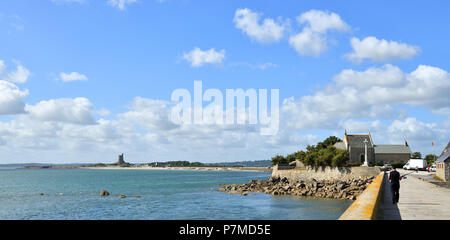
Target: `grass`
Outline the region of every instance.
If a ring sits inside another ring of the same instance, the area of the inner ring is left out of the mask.
[[[443,182],[444,182],[444,180],[437,176],[434,176],[433,179]]]

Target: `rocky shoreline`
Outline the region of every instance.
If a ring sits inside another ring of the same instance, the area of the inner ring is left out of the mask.
[[[314,179],[308,180],[290,181],[286,178],[270,177],[266,180],[251,180],[247,183],[243,184],[236,184],[224,185],[217,191],[226,192],[233,194],[240,194],[245,196],[252,192],[257,192],[275,195],[287,195],[306,196],[324,198],[344,199],[349,200],[356,200],[357,196],[361,194],[368,185],[373,181],[374,177],[365,177],[357,179],[341,180],[323,180],[319,181]]]

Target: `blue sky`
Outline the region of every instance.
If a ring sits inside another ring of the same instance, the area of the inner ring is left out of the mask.
[[[23,95],[12,95],[17,102],[0,100],[0,150],[6,157],[6,162],[81,162],[107,162],[121,152],[131,157],[130,161],[145,162],[160,160],[198,160],[207,162],[267,159],[278,153],[284,154],[301,149],[332,134],[342,137],[345,128],[353,132],[371,132],[376,143],[402,143],[406,138],[415,152],[439,153],[449,140],[450,80],[448,72],[450,50],[447,46],[450,33],[447,26],[450,21],[448,1],[319,1],[240,1],[116,0],[58,0],[22,1],[5,0],[0,2],[0,59],[4,66],[0,79],[5,82],[4,97],[16,88]],[[161,123],[173,90],[179,88],[193,89],[193,80],[202,80],[204,89],[250,88],[279,89],[282,108],[280,133],[270,138],[258,136],[239,128],[231,132],[199,126],[193,129],[166,129]],[[195,67],[186,57],[195,47],[205,52],[211,49],[224,55]],[[76,73],[85,80],[63,81],[61,73]],[[7,75],[18,71],[20,67],[25,69],[23,81]],[[357,92],[353,99],[339,101],[341,94],[347,96],[353,93],[349,88]],[[333,95],[329,99],[339,106],[325,106],[327,95]],[[349,81],[342,76],[345,70],[354,72]],[[358,52],[352,44],[352,39],[361,43]],[[236,18],[241,9],[244,18],[249,22]],[[319,47],[318,52],[308,52],[311,46]],[[294,38],[304,32],[303,42]],[[322,40],[324,45],[318,46],[314,37]],[[32,159],[35,155],[43,156],[40,160]],[[274,24],[264,26],[265,19]],[[354,90],[355,82],[362,84]],[[438,145],[431,148],[432,140]],[[281,29],[280,34],[271,31]],[[347,57],[353,53],[356,58]]]

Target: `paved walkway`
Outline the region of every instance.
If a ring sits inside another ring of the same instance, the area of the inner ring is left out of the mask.
[[[392,204],[390,187],[386,176],[385,175],[384,189],[381,201],[378,215],[379,219],[393,220],[397,219],[408,220],[450,220],[450,189],[438,186],[420,179],[412,174],[401,181],[399,204]],[[398,170],[402,175],[410,171]]]

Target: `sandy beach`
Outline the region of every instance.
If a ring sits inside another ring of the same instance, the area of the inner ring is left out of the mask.
[[[270,169],[266,167],[161,167],[139,166],[123,167],[115,166],[107,166],[103,167],[80,167],[78,168],[87,169],[94,169],[117,170],[170,170],[182,170],[205,171],[236,171],[257,172],[270,172],[272,171],[271,167]]]

